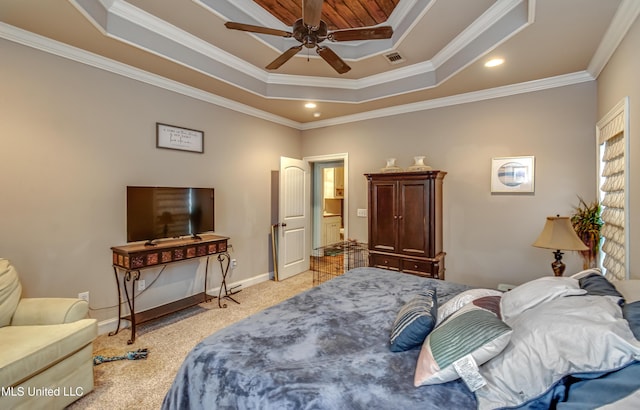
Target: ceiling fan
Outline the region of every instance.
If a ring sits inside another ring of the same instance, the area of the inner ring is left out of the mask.
[[[287,38],[293,37],[302,44],[291,47],[269,64],[266,69],[273,70],[277,69],[299,52],[303,47],[316,48],[316,52],[339,73],[344,74],[352,68],[334,52],[330,48],[318,45],[326,40],[336,42],[361,40],[390,39],[394,31],[391,26],[385,26],[367,27],[332,31],[328,31],[327,24],[321,20],[323,0],[302,0],[303,17],[295,21],[290,32],[282,30],[234,22],[225,23],[226,28],[256,33],[280,36]]]

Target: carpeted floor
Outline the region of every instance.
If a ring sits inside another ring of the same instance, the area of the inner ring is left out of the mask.
[[[312,272],[309,271],[280,282],[267,281],[244,289],[233,297],[241,304],[226,301],[227,309],[218,309],[217,300],[138,326],[135,344],[127,345],[127,341],[130,337],[129,329],[121,330],[116,336],[100,335],[94,343],[94,355],[109,356],[119,356],[129,351],[145,348],[149,351],[147,360],[126,360],[103,363],[94,367],[95,387],[93,391],[71,405],[69,409],[159,409],[165,394],[169,388],[177,371],[188,352],[201,340],[216,331],[268,307],[278,303],[310,288],[313,281]]]

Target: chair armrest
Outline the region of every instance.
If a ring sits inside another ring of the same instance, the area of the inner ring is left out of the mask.
[[[19,302],[12,319],[11,325],[15,326],[26,325],[50,325],[55,324],[70,323],[87,317],[89,306],[87,302],[81,299],[69,298],[23,298]]]

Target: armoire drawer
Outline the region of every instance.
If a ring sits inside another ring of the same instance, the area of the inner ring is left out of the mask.
[[[432,270],[433,266],[432,262],[407,259],[402,259],[401,269],[403,272],[420,274],[425,275],[432,276]]]
[[[400,270],[401,262],[400,258],[395,257],[386,255],[374,254],[370,254],[370,266],[393,270]]]

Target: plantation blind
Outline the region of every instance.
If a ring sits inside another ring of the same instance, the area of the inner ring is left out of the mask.
[[[627,211],[626,206],[626,177],[627,179],[625,128],[625,114],[623,110],[609,120],[599,131],[598,140],[601,152],[601,183],[600,187],[601,193],[601,205],[602,209],[601,216],[603,223],[601,234],[603,241],[601,250],[604,254],[602,265],[607,276],[618,279],[626,279],[627,273],[627,266],[626,243],[627,239],[626,228]]]

